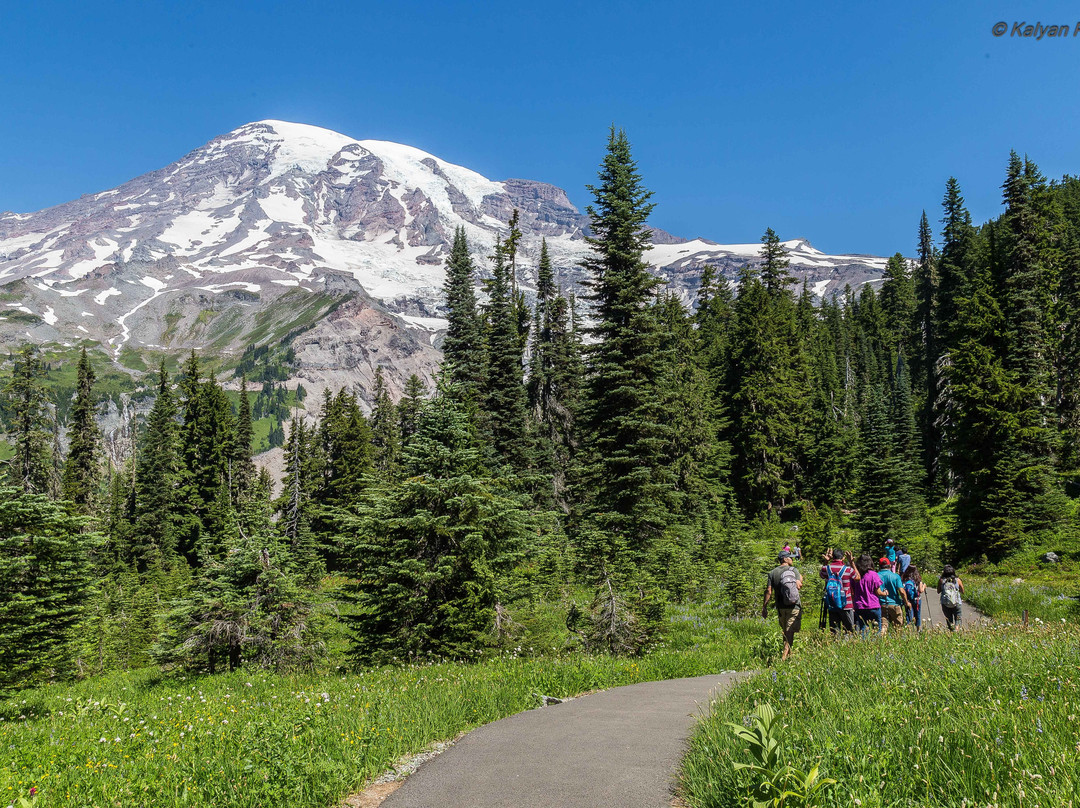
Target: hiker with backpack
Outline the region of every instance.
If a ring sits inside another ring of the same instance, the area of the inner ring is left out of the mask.
[[[956,575],[955,568],[951,565],[945,565],[938,582],[937,589],[940,596],[941,608],[950,631],[954,631],[961,623],[961,613],[962,597],[964,590],[961,579]]]
[[[794,641],[794,636],[801,628],[801,614],[800,593],[803,583],[801,574],[794,566],[794,559],[792,553],[785,549],[778,554],[779,565],[768,574],[763,603],[762,617],[766,619],[768,612],[768,604],[774,593],[776,594],[776,603],[779,622],[784,638],[782,660],[787,660]]]
[[[852,584],[862,578],[856,568],[850,551],[846,552],[835,548],[831,553],[831,561],[820,568],[820,577],[826,580],[825,595],[825,604],[827,608],[829,629],[836,635],[842,630],[853,635],[855,627],[855,608],[852,596]]]
[[[901,577],[910,605],[907,617],[907,623],[914,622],[917,631],[921,628],[921,608],[922,596],[925,591],[926,586],[916,565],[912,563],[908,565]]]
[[[885,628],[881,619],[881,606],[879,598],[883,597],[887,594],[878,575],[872,568],[872,560],[870,554],[864,553],[855,561],[856,570],[859,574],[859,578],[852,587],[856,626],[865,638],[868,624],[873,621],[879,634],[884,634]]]
[[[885,555],[888,559],[889,563],[889,569],[895,572],[898,554],[896,549],[894,540],[890,538],[886,540],[885,547]]]
[[[882,635],[886,632],[887,626],[893,626],[898,629],[903,629],[905,611],[911,607],[900,576],[892,570],[889,558],[884,556],[878,560],[881,568],[879,574],[885,594],[880,600],[883,618],[882,629]]]

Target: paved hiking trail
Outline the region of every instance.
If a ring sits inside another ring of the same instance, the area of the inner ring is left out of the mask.
[[[373,797],[372,803],[358,802],[350,805],[379,805],[383,808],[667,808],[673,804],[675,777],[688,740],[699,716],[707,712],[711,699],[753,672],[730,672],[706,676],[644,683],[615,688],[510,716],[475,729],[400,783]],[[946,625],[937,591],[928,588],[923,599],[923,629],[944,630]],[[965,602],[961,617],[963,629],[985,624],[989,619]]]
[[[929,620],[934,628],[940,627],[944,629],[948,627],[940,603],[940,596],[936,590],[928,586],[923,596],[922,615],[922,626],[925,631]],[[962,601],[961,614],[961,629],[973,628],[988,623],[990,619],[966,602]]]
[[[666,808],[672,804],[676,772],[698,717],[708,710],[711,698],[750,673],[730,673],[636,684],[587,695],[566,702],[513,715],[478,728],[423,766],[382,802],[382,808]]]

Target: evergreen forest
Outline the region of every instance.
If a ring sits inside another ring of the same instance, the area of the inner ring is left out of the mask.
[[[163,361],[154,378],[154,406],[136,428],[134,450],[122,465],[107,459],[97,418],[103,399],[89,354],[82,350],[74,392],[60,403],[46,392],[39,348],[21,347],[2,393],[10,451],[0,491],[0,692],[61,678],[154,666],[211,673],[246,667],[299,670],[435,659],[468,660],[535,641],[559,628],[577,649],[634,655],[661,641],[665,606],[699,600],[731,614],[760,608],[761,573],[791,535],[810,559],[833,545],[878,552],[888,537],[908,546],[921,565],[991,565],[1052,550],[1067,558],[1080,556],[1080,178],[1046,179],[1032,161],[1013,153],[1005,164],[1000,217],[975,225],[956,179],[947,180],[941,207],[912,218],[914,258],[893,255],[882,280],[820,300],[792,278],[778,234],[766,228],[759,253],[731,282],[706,265],[691,305],[668,292],[647,265],[652,201],[623,131],[612,129],[591,195],[588,278],[583,289],[560,288],[545,246],[534,267],[520,261],[517,214],[490,255],[477,255],[459,229],[446,265],[444,361],[434,386],[414,376],[396,402],[380,374],[370,405],[349,390],[308,398],[301,416],[282,385],[291,355],[251,348],[237,371],[263,387],[230,395],[194,352],[171,374]],[[260,444],[285,448],[280,480],[254,463],[254,422],[271,414],[284,424]]]

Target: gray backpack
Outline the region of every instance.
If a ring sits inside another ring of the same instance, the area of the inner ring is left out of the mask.
[[[943,608],[955,609],[961,606],[961,597],[958,585],[955,579],[948,579],[943,585],[941,595],[941,604]]]
[[[791,607],[800,603],[800,595],[798,587],[798,575],[796,571],[793,567],[787,567],[781,573],[779,581],[780,585],[778,593],[779,604],[785,607]]]

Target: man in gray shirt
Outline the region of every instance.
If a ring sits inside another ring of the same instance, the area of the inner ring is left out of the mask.
[[[801,628],[801,615],[800,592],[803,582],[800,572],[795,568],[792,553],[784,549],[778,556],[779,565],[768,574],[762,609],[762,617],[767,618],[769,601],[775,592],[779,623],[784,637],[782,660],[787,660],[794,641],[794,636]]]

